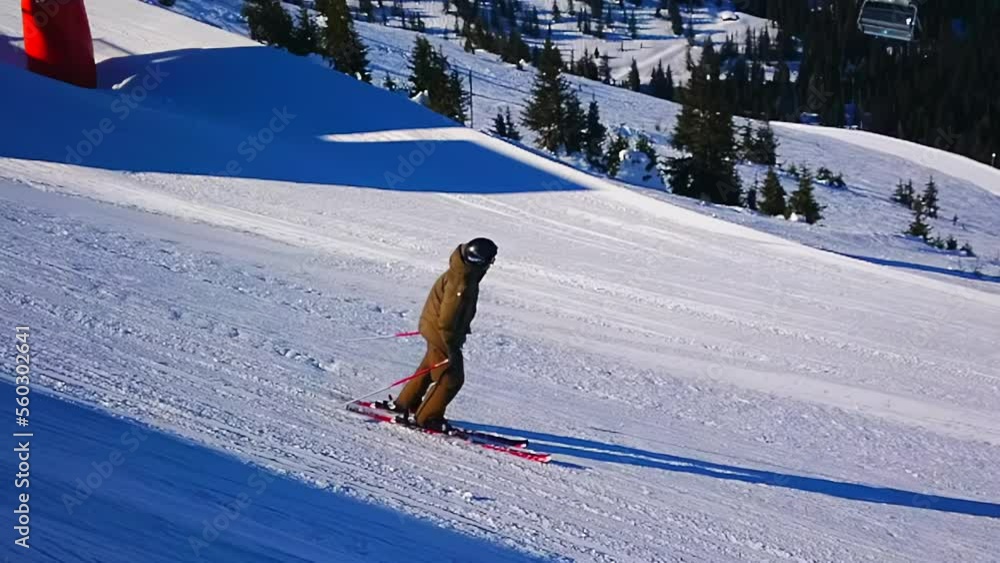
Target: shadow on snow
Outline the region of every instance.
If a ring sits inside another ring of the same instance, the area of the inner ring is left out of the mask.
[[[495,426],[456,421],[461,427],[524,437],[531,440],[531,449],[567,458],[622,464],[696,475],[751,484],[759,484],[821,494],[842,499],[977,516],[1000,518],[1000,504],[947,497],[889,488],[733,466],[590,440]]]
[[[909,262],[844,253],[833,251],[829,251],[847,257],[883,266],[913,270],[957,277],[965,279],[995,283],[1000,283],[1000,277],[963,271],[928,265]]]
[[[30,441],[30,489],[15,489],[15,478],[4,479],[0,492],[7,499],[16,500],[19,493],[30,492],[31,561],[80,561],[168,563],[204,561],[243,563],[362,561],[400,561],[433,563],[483,560],[524,563],[540,560],[486,541],[434,526],[416,518],[260,469],[223,454],[98,411],[35,392],[31,396],[30,438],[13,438]],[[14,453],[0,458],[0,471],[15,476],[17,459]],[[4,534],[7,553],[12,553],[15,530],[7,526]],[[13,398],[15,389],[4,381],[0,390]],[[13,432],[26,430],[11,426]]]
[[[0,138],[0,156],[72,164],[117,171],[206,175],[395,190],[461,193],[501,193],[584,189],[471,141],[435,138],[435,129],[462,127],[400,95],[369,85],[327,68],[322,62],[263,47],[230,48],[192,49],[112,58],[98,64],[99,89],[83,90],[12,67],[0,67],[4,82],[4,107],[25,109],[11,112],[6,128],[14,133]],[[17,54],[8,37],[0,37],[4,59],[15,59]],[[408,138],[392,132],[417,130]]]

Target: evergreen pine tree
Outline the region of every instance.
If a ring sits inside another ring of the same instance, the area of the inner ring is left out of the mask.
[[[575,93],[569,91],[565,93],[564,102],[564,122],[562,126],[563,145],[568,155],[580,152],[585,141],[584,136],[586,125],[586,117],[579,100]]]
[[[912,180],[908,180],[905,184],[900,180],[894,193],[893,200],[900,204],[912,209],[914,202],[920,198],[916,195]]]
[[[759,206],[761,212],[767,215],[774,216],[785,216],[787,212],[786,203],[786,194],[773,167],[769,167],[765,179],[761,193],[763,201]]]
[[[931,177],[926,185],[925,190],[921,197],[927,216],[933,218],[937,218],[939,210],[939,198],[938,189],[932,177]]]
[[[672,142],[673,148],[687,154],[670,160],[670,183],[674,193],[727,205],[738,205],[741,198],[740,180],[734,168],[739,151],[735,142],[732,114],[728,112],[721,94],[720,63],[709,40],[705,44],[701,60],[693,70],[682,100],[683,106],[675,127]]]
[[[281,47],[287,47],[292,43],[293,29],[293,23],[291,18],[282,6],[279,0],[246,0],[241,11],[242,15],[246,18],[251,39],[269,45]]]
[[[600,59],[599,72],[603,83],[607,84],[611,84],[611,70],[609,62],[609,57],[607,54],[603,54]]]
[[[445,96],[442,106],[438,111],[444,115],[464,124],[467,118],[466,112],[468,96],[464,90],[462,78],[457,70],[453,70],[448,78]],[[442,57],[445,67],[448,68],[447,60]],[[432,101],[432,109],[434,109],[433,99]]]
[[[654,169],[658,161],[658,156],[654,148],[650,139],[645,134],[640,134],[636,143],[636,150],[646,155],[648,159],[646,170],[648,172]]]
[[[628,19],[627,25],[629,34],[632,39],[636,39],[638,36],[638,32],[637,21],[634,8],[630,13]]]
[[[417,35],[409,66],[410,96],[426,91],[429,98],[429,108],[456,121],[465,123],[466,94],[463,89],[461,77],[455,72],[449,73],[449,65],[447,59],[433,48],[425,37]]]
[[[660,97],[658,94],[658,84],[660,80],[660,72],[662,69],[662,60],[658,62],[657,68],[655,66],[651,72],[649,84],[649,93],[656,97]]]
[[[291,41],[289,47],[289,52],[302,56],[319,51],[319,46],[318,42],[319,36],[319,31],[318,27],[310,15],[308,9],[303,5],[300,9],[298,17],[299,19],[297,27],[293,30]]]
[[[753,129],[751,124],[748,123],[741,127],[740,128],[740,136],[739,147],[744,159],[752,162],[752,157],[754,146]]]
[[[900,179],[894,192],[892,198],[892,200],[908,207],[913,203],[908,199],[905,185],[901,179]]]
[[[815,198],[813,191],[813,178],[811,173],[808,169],[804,169],[800,176],[798,187],[789,199],[789,206],[793,212],[805,219],[808,224],[814,224],[823,218],[821,212],[823,207],[819,205]]]
[[[641,81],[639,71],[635,60],[633,57],[627,81],[628,86],[632,91],[639,92],[641,85]]]
[[[777,164],[776,153],[778,143],[774,135],[773,130],[767,121],[761,127],[756,129],[754,136],[750,143],[747,153],[748,160],[753,163],[773,166]]]
[[[366,21],[370,23],[374,21],[374,6],[372,0],[359,0],[358,11],[364,15]],[[305,6],[303,3],[303,9]]]
[[[747,208],[753,211],[758,211],[757,196],[759,185],[756,177],[754,183],[751,187],[747,192],[745,202]]]
[[[427,39],[422,36],[417,36],[413,50],[411,54],[409,66],[410,73],[409,80],[411,86],[409,94],[413,96],[424,91],[430,92],[432,88],[432,83],[441,79],[441,66],[437,53]]]
[[[584,152],[587,160],[590,165],[600,170],[605,169],[605,162],[603,148],[606,136],[606,129],[600,121],[599,108],[597,101],[591,101],[588,108],[586,123]]]
[[[505,121],[503,113],[498,111],[498,112],[494,120],[493,129],[490,131],[494,134],[502,138],[507,138],[508,134],[506,121]]]
[[[514,141],[521,141],[521,135],[517,129],[516,126],[511,117],[510,107],[508,106],[505,111],[505,125],[507,134],[507,138]]]
[[[621,162],[621,152],[629,148],[629,140],[619,133],[610,143],[606,157],[605,169],[610,177],[616,177],[620,168]]]
[[[920,198],[915,198],[912,203],[913,220],[905,233],[912,236],[919,237],[925,241],[930,237],[931,229],[924,220],[925,216],[925,210],[924,205]]]
[[[370,76],[367,70],[368,65],[366,48],[354,28],[352,19],[345,0],[327,0],[326,10],[325,14],[327,22],[325,38],[326,51],[325,55],[333,68],[351,76],[359,76],[364,82],[370,82]]]
[[[559,23],[561,17],[561,13],[558,5],[557,0],[553,0],[552,9],[551,8],[552,16],[552,21]]]
[[[672,31],[674,35],[679,36],[683,35],[685,30],[683,18],[678,3],[679,0],[670,0],[669,7],[668,9],[672,27]]]
[[[657,67],[652,71],[650,83],[650,90],[652,95],[658,98],[668,100],[672,100],[673,94],[672,73],[669,69],[665,72],[662,66],[662,61],[659,61]]]
[[[550,40],[546,39],[539,57],[537,72],[532,90],[532,97],[522,117],[523,123],[530,129],[536,133],[538,145],[543,149],[555,152],[564,138],[562,127],[566,121],[564,107],[568,86],[561,75],[561,57]]]
[[[675,91],[674,80],[672,72],[672,68],[668,65],[665,76],[664,81],[664,89],[665,99],[672,101],[675,99]]]

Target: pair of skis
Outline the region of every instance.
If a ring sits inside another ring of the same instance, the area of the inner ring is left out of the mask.
[[[386,409],[384,405],[369,401],[355,401],[347,404],[347,409],[351,411],[385,423],[398,424],[411,429],[425,433],[463,441],[476,446],[528,460],[541,463],[548,463],[551,459],[551,454],[533,451],[527,448],[528,440],[524,438],[511,437],[493,433],[477,431],[458,427],[451,427],[448,432],[401,423],[396,412]]]

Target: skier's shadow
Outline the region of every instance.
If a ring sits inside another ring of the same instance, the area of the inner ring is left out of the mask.
[[[815,477],[810,477],[722,464],[590,440],[495,426],[455,421],[462,426],[471,429],[525,437],[531,442],[530,449],[566,458],[623,464],[705,476],[719,479],[771,486],[822,494],[842,499],[985,517],[1000,518],[1000,504],[927,494],[911,491]],[[560,465],[581,468],[581,466],[563,461]]]

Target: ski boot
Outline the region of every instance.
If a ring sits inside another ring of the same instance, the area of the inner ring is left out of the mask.
[[[454,432],[454,428],[450,424],[445,418],[434,419],[429,420],[421,427],[425,429],[450,435]]]
[[[374,401],[373,403],[376,408],[404,415],[408,414],[407,410],[396,403],[391,395],[389,395],[388,400]]]

